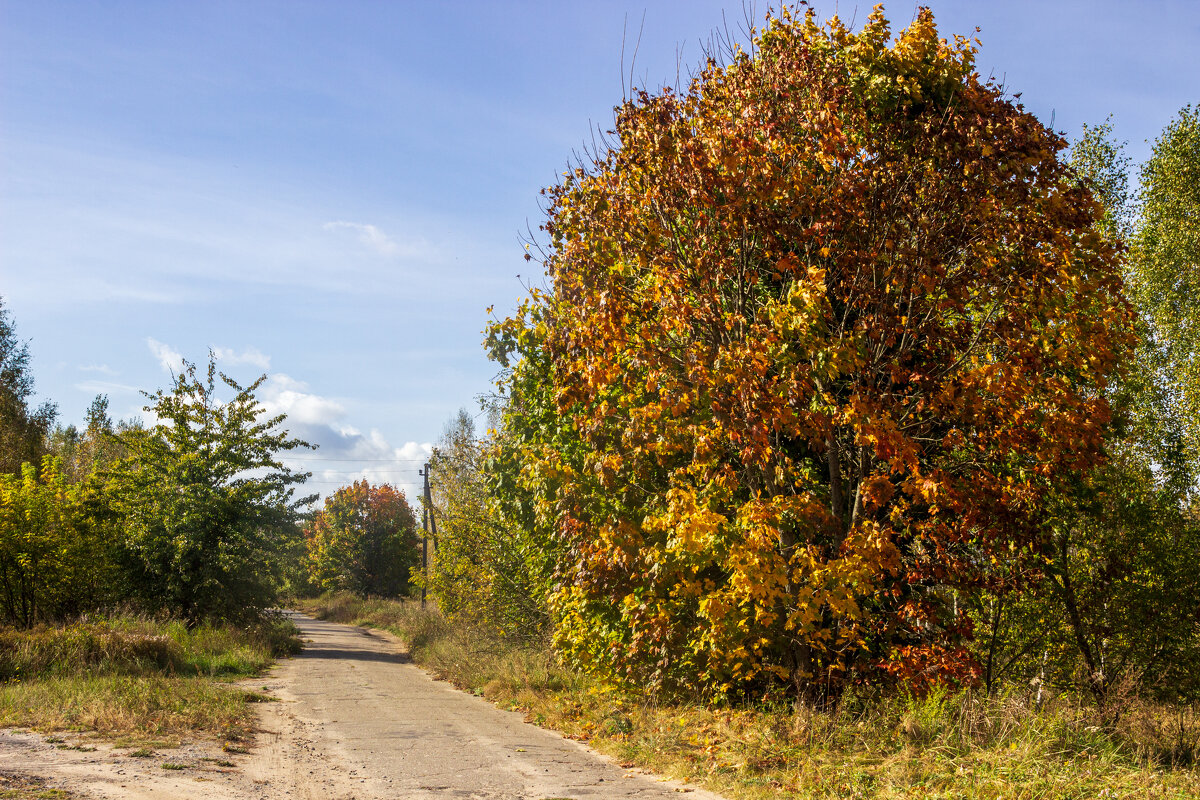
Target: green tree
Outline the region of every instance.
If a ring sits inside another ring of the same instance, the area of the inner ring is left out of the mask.
[[[18,339],[14,325],[0,298],[0,473],[19,473],[23,462],[38,463],[45,451],[45,440],[57,415],[56,405],[47,401],[36,408],[28,407],[34,388],[34,380],[30,370],[28,345]]]
[[[234,393],[227,401],[218,398],[218,375],[211,354],[206,376],[198,375],[195,366],[186,362],[171,390],[146,394],[151,402],[146,408],[158,422],[152,428],[128,430],[120,435],[127,456],[110,472],[107,490],[124,527],[123,553],[133,595],[147,607],[167,609],[194,623],[206,618],[243,619],[253,617],[275,601],[279,566],[277,554],[293,534],[300,509],[316,497],[295,498],[295,489],[309,474],[294,472],[280,461],[280,453],[309,445],[282,430],[284,415],[264,418],[265,411],[254,395],[266,376],[245,387],[221,373],[219,382]]]
[[[430,461],[432,505],[438,534],[428,576],[428,588],[442,613],[449,619],[485,629],[494,636],[522,643],[543,640],[549,629],[548,599],[555,560],[553,547],[540,535],[531,515],[521,512],[522,500],[530,496],[515,484],[506,433],[480,438],[476,433],[473,418],[463,409],[449,423]]]
[[[48,446],[50,453],[61,460],[64,474],[71,482],[84,482],[97,472],[112,467],[122,458],[124,451],[118,432],[131,430],[141,427],[140,422],[123,420],[114,424],[108,412],[108,396],[97,395],[89,406],[85,418],[85,426],[81,432],[75,425],[57,426],[49,437]]]
[[[1140,207],[1130,248],[1129,279],[1132,294],[1145,321],[1148,370],[1155,391],[1161,396],[1161,415],[1167,419],[1161,434],[1177,442],[1181,457],[1174,463],[1166,459],[1160,466],[1173,473],[1186,491],[1195,491],[1200,475],[1200,108],[1190,106],[1181,110],[1155,143],[1149,161],[1142,167],[1139,196]]]
[[[1131,235],[1132,213],[1129,180],[1130,161],[1122,144],[1113,139],[1113,127],[1111,118],[1098,125],[1085,124],[1079,139],[1071,144],[1067,162],[1077,181],[1090,191],[1104,209],[1097,226],[1108,239],[1119,241],[1127,239]]]
[[[1033,680],[1049,689],[1086,691],[1103,704],[1116,684],[1136,685],[1147,694],[1172,701],[1200,697],[1200,568],[1194,555],[1200,551],[1200,521],[1161,481],[1137,449],[1116,444],[1108,463],[1081,477],[1076,486],[1047,510],[1053,544],[1030,592],[1000,591],[978,596],[975,607],[981,661],[988,690],[998,689],[1004,680],[1023,684]]]
[[[324,590],[350,591],[362,596],[396,597],[407,593],[411,570],[419,564],[419,540],[415,515],[403,492],[387,484],[373,486],[365,479],[342,488],[326,499],[322,510],[318,512],[304,530],[311,583]]]

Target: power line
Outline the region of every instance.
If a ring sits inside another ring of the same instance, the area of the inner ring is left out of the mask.
[[[282,456],[280,460],[293,461],[336,462],[365,463],[415,463],[420,464],[425,462],[428,458],[421,458],[411,459],[407,458],[401,459],[332,458],[308,457]]]
[[[361,473],[370,473],[376,475],[382,474],[389,475],[393,473],[402,474],[418,473],[420,470],[411,468],[407,469],[379,469],[372,467],[368,467],[363,469],[325,469],[319,470],[313,474],[322,475],[357,475]]]
[[[340,479],[327,481],[305,481],[305,486],[310,486],[314,483],[319,486],[345,486],[349,483],[353,483],[355,481],[348,481]],[[386,480],[392,481],[397,480],[390,477]]]

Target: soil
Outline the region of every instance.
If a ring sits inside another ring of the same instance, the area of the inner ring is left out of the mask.
[[[0,730],[0,789],[26,781],[30,794],[58,789],[73,797],[145,800],[370,800],[456,798],[467,800],[535,800],[679,797],[683,793],[696,800],[722,800],[717,795],[620,766],[582,744],[524,722],[521,714],[505,711],[435,680],[410,663],[400,642],[386,633],[326,622],[291,613],[307,645],[298,656],[283,661],[252,684],[280,701],[258,705],[260,731],[248,753],[228,753],[219,743],[199,741],[150,753],[121,749],[82,735],[48,737],[26,732]]]

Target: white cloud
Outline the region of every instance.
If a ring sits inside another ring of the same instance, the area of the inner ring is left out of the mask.
[[[333,221],[323,224],[323,229],[327,231],[348,231],[354,233],[359,243],[379,255],[386,257],[416,257],[429,255],[432,249],[426,240],[418,239],[403,243],[398,242],[374,225],[344,221]]]
[[[149,336],[146,341],[149,348],[164,370],[173,374],[178,370],[182,368],[183,356],[165,344]]]
[[[251,365],[267,371],[270,367],[270,357],[255,348],[249,347],[239,353],[231,348],[213,347],[212,351],[214,358],[230,365]]]
[[[314,492],[326,497],[341,487],[363,479],[375,484],[388,483],[402,490],[412,505],[418,505],[421,491],[421,479],[418,472],[433,451],[430,443],[407,442],[397,447],[389,443],[379,430],[363,432],[345,422],[346,410],[341,402],[311,392],[306,384],[282,373],[271,374],[257,394],[268,416],[285,414],[284,428],[293,436],[317,446],[317,450],[296,450],[281,456],[284,462],[297,471],[313,473],[309,483],[301,492]]]
[[[112,394],[122,395],[126,394],[133,395],[138,394],[140,390],[136,387],[109,381],[85,381],[74,385],[74,389],[92,394],[103,394],[107,395]]]
[[[277,373],[270,376],[259,391],[259,400],[266,409],[269,415],[286,414],[289,420],[306,425],[326,426],[332,429],[335,422],[344,416],[345,410],[342,404],[334,400],[310,393],[306,384],[295,380],[283,373]]]

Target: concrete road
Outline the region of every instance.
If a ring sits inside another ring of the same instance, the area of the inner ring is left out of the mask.
[[[302,654],[280,663],[267,677],[264,685],[284,702],[263,705],[263,723],[267,732],[252,769],[258,796],[265,798],[338,798],[383,799],[470,798],[501,800],[565,798],[679,798],[684,791],[690,799],[721,800],[717,795],[623,769],[583,745],[523,722],[521,714],[499,710],[485,701],[434,680],[408,661],[397,641],[388,635],[289,613],[308,642]]]

